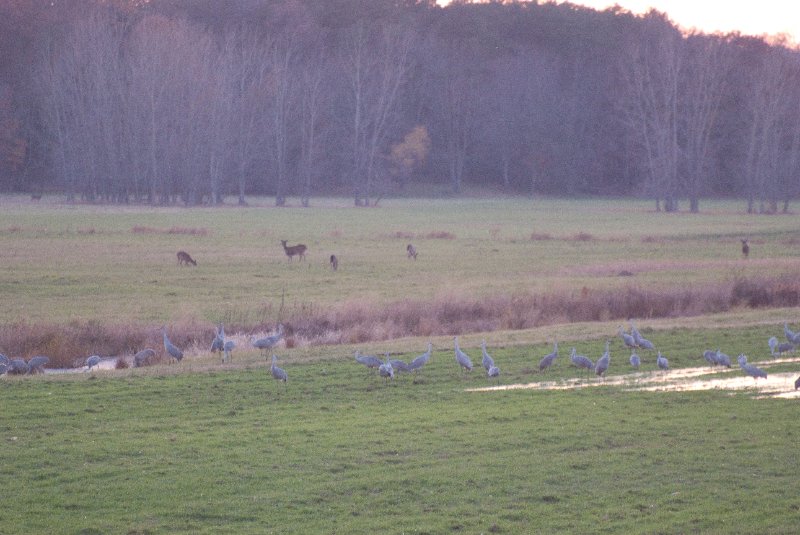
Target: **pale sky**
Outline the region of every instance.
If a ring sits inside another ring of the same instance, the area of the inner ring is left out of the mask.
[[[800,1],[796,0],[619,0],[570,0],[573,4],[586,6],[601,10],[616,4],[634,13],[643,14],[652,7],[661,12],[665,12],[675,24],[685,29],[696,28],[706,33],[738,31],[748,35],[776,34],[783,33],[788,34],[795,43],[800,42]]]

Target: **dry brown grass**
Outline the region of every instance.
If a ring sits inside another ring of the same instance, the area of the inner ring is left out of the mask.
[[[423,337],[529,329],[549,325],[584,322],[602,322],[635,318],[663,318],[695,316],[748,308],[793,307],[800,305],[800,281],[792,276],[771,278],[737,278],[717,283],[665,290],[654,290],[633,284],[624,288],[595,290],[585,287],[580,290],[558,289],[543,293],[476,297],[444,292],[428,301],[408,299],[382,304],[354,298],[335,307],[303,307],[293,310],[282,321],[285,327],[287,347],[339,344],[353,344],[410,337]],[[10,356],[28,358],[39,353],[50,357],[50,367],[71,367],[83,365],[84,359],[91,354],[126,356],[146,347],[154,348],[159,358],[163,352],[160,325],[108,325],[90,321],[63,325],[19,323],[0,327],[0,346]],[[168,325],[168,335],[175,345],[203,353],[213,337],[215,326],[205,321],[188,318]],[[274,325],[234,323],[225,325],[228,332],[249,333],[274,330]]]

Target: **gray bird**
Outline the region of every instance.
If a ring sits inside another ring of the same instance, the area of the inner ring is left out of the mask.
[[[375,356],[371,355],[361,355],[358,349],[355,354],[355,360],[360,363],[364,365],[368,368],[372,368],[376,369],[380,367],[383,363],[380,359]]]
[[[550,353],[541,359],[539,363],[539,371],[541,372],[551,367],[558,356],[558,344],[555,340],[554,346],[554,350]]]
[[[610,356],[609,347],[610,341],[607,340],[604,354],[599,358],[595,366],[595,373],[599,376],[603,376],[607,370],[610,364]]]
[[[49,362],[49,358],[45,356],[35,356],[28,361],[28,369],[27,373],[32,374],[40,373],[44,373],[44,366]]]
[[[5,355],[0,353],[0,364],[4,364],[4,365],[8,366],[10,362],[10,359]]]
[[[28,373],[29,368],[28,364],[24,359],[20,358],[11,359],[8,365],[6,372],[9,375],[20,375]]]
[[[657,364],[658,368],[665,371],[669,370],[669,366],[668,359],[662,355],[660,351],[659,350],[657,360]]]
[[[631,365],[634,369],[638,370],[641,364],[641,362],[640,357],[636,353],[635,351],[631,353],[629,360],[629,361]]]
[[[795,382],[794,384],[795,386],[795,390],[796,390],[800,389],[800,377],[798,377]]]
[[[638,347],[638,345],[635,339],[632,335],[627,334],[621,325],[618,332],[623,341],[625,346],[632,349]]]
[[[412,370],[409,364],[402,360],[398,359],[392,359],[388,361],[392,366],[392,367],[395,372],[410,373]]]
[[[472,362],[468,355],[461,350],[459,346],[457,337],[454,337],[454,344],[455,358],[457,362],[461,369],[472,372],[473,367]]]
[[[432,345],[429,341],[428,350],[414,359],[409,363],[409,368],[414,371],[421,369],[429,360],[431,356]]]
[[[486,348],[485,338],[482,342],[482,365],[487,372],[494,366],[494,361],[492,357],[487,353]]]
[[[709,363],[712,368],[718,364],[716,357],[716,351],[712,350],[705,350],[703,354],[703,358]]]
[[[800,345],[800,334],[793,331],[789,328],[787,323],[784,323],[784,333],[787,341],[796,345]]]
[[[716,352],[716,360],[717,364],[725,367],[730,368],[731,366],[731,360],[729,355],[723,353],[718,349]]]
[[[497,366],[493,365],[487,370],[487,374],[488,378],[495,378],[499,377],[500,373],[500,369]]]
[[[286,371],[281,368],[277,367],[276,364],[277,357],[273,353],[272,357],[272,361],[270,369],[272,375],[274,379],[286,383],[288,378]]]
[[[594,370],[595,366],[594,362],[586,356],[582,355],[578,355],[574,346],[571,351],[570,359],[573,365],[579,368],[583,368],[587,370]]]
[[[385,355],[385,361],[379,366],[378,370],[381,377],[388,381],[389,379],[393,380],[394,376],[394,370],[389,358],[388,352]]]
[[[274,335],[252,341],[252,346],[259,349],[263,352],[273,347],[280,341],[283,336],[283,326],[279,323],[277,333]]]
[[[224,358],[224,362],[229,362],[231,357],[231,353],[235,346],[235,342],[232,340],[228,340],[224,342],[223,346]]]
[[[6,373],[8,366],[8,364],[0,362],[0,375],[2,375]]]
[[[783,353],[788,352],[793,352],[795,348],[794,344],[790,342],[784,342],[782,343],[774,336],[768,339],[768,345],[770,348],[770,352],[772,356],[782,356]]]
[[[224,351],[224,338],[225,338],[223,325],[220,323],[213,339],[210,350],[212,353]]]
[[[134,362],[134,367],[140,367],[148,365],[151,358],[155,357],[156,352],[152,349],[146,348],[136,353],[133,358]]]
[[[85,364],[87,366],[87,370],[85,371],[91,371],[92,368],[100,363],[101,359],[101,357],[97,355],[92,355],[86,359]]]
[[[643,337],[640,332],[636,329],[635,324],[631,320],[631,334],[637,346],[642,349],[650,350],[654,350],[654,345],[648,340]]]
[[[180,362],[183,357],[183,352],[172,343],[167,336],[166,327],[163,327],[162,330],[164,347],[166,352],[173,358]]]
[[[767,377],[767,373],[761,369],[747,362],[747,358],[744,354],[740,354],[737,359],[740,366],[744,372],[748,375],[752,376],[756,382],[759,377],[766,379]]]

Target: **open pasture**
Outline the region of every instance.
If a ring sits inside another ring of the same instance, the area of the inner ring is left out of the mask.
[[[601,304],[608,292],[703,292],[707,286],[751,278],[792,278],[800,269],[800,226],[795,215],[747,216],[740,202],[704,201],[702,214],[654,213],[651,203],[627,200],[496,199],[484,200],[384,200],[379,208],[353,208],[346,199],[314,201],[312,208],[274,208],[266,198],[245,208],[230,206],[188,209],[172,207],[65,205],[46,198],[37,204],[18,197],[3,197],[0,215],[0,290],[5,299],[0,314],[0,324],[91,322],[143,329],[156,341],[161,324],[212,325],[220,320],[243,332],[320,315],[313,330],[324,331],[345,317],[391,315],[398,302],[415,302],[411,316],[435,308],[432,318],[403,327],[366,327],[349,335],[329,337],[336,343],[450,332],[517,328],[573,321],[555,309],[525,315],[532,307],[520,299],[544,293],[567,297],[594,295]],[[448,323],[457,304],[462,315],[483,302],[495,307],[496,321]],[[288,262],[281,245],[282,239],[308,245],[307,260]],[[176,251],[187,250],[198,263],[197,267],[178,266]],[[750,238],[750,259],[741,259],[739,238]],[[404,250],[409,242],[418,247],[419,259],[409,261]],[[627,314],[640,318],[655,313],[645,305]],[[332,253],[339,257],[339,270],[333,273],[327,261]],[[325,333],[307,336],[325,344]],[[668,304],[662,314],[681,315]],[[609,315],[598,311],[597,320]]]
[[[570,339],[566,326],[548,332],[560,338],[560,355],[549,372],[538,374],[536,363],[553,345],[488,345],[501,370],[499,385],[534,383],[569,387],[479,392],[471,389],[494,385],[479,368],[465,376],[455,364],[451,339],[435,339],[432,360],[415,379],[405,374],[388,383],[354,361],[349,349],[278,351],[290,381],[285,385],[271,379],[264,359],[253,352],[234,358],[234,366],[212,365],[208,357],[153,368],[14,378],[0,380],[2,456],[0,479],[5,496],[0,518],[3,533],[581,533],[792,532],[800,520],[795,400],[760,398],[756,389],[680,392],[639,390],[640,383],[665,384],[670,380],[654,370],[654,355],[644,355],[643,374],[632,377],[620,339],[612,339],[610,376],[604,382],[568,364],[571,345],[595,360],[602,352],[605,338]],[[702,366],[701,349],[708,347],[745,351],[772,374],[799,369],[796,359],[773,363],[766,355],[765,336],[783,328],[776,324],[738,328],[695,329],[639,326],[668,355],[676,375]],[[460,343],[479,366],[480,352],[473,337]],[[706,378],[739,377],[741,370],[705,370]],[[418,339],[419,350],[395,355],[408,361],[425,348]],[[361,351],[379,352],[392,344],[376,344]]]

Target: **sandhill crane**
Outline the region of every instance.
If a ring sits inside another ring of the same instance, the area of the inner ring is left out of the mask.
[[[595,366],[594,362],[586,356],[582,355],[578,355],[574,346],[571,351],[570,359],[573,365],[577,366],[579,368],[583,368],[587,370],[594,370]]]
[[[2,364],[8,366],[10,362],[10,359],[5,355],[1,353],[0,354],[0,364]]]
[[[394,378],[394,370],[389,358],[388,352],[385,355],[385,361],[378,367],[379,375],[387,381]]]
[[[487,353],[486,348],[486,343],[485,338],[482,342],[482,365],[487,372],[494,366],[494,361],[492,357]]]
[[[412,371],[409,364],[404,361],[400,359],[391,359],[389,361],[392,367],[395,372],[408,373]]]
[[[658,368],[664,371],[665,371],[669,370],[669,366],[668,359],[662,355],[660,351],[658,353],[657,360],[657,364]]]
[[[737,359],[740,366],[744,372],[748,375],[752,376],[756,382],[759,377],[766,379],[767,377],[767,373],[761,369],[747,362],[747,358],[744,354],[740,354]]]
[[[654,350],[654,345],[648,339],[644,338],[635,326],[634,322],[631,320],[631,336],[633,337],[636,344],[639,348],[649,350]]]
[[[634,369],[638,370],[641,364],[641,362],[640,358],[637,353],[633,351],[630,356],[629,361],[631,365]]]
[[[277,333],[274,335],[252,341],[252,346],[261,350],[263,355],[263,351],[270,349],[274,346],[280,341],[283,336],[283,326],[279,323]]]
[[[635,339],[632,335],[627,334],[621,325],[618,332],[623,341],[625,346],[632,349],[638,347],[638,345]]]
[[[4,362],[0,362],[0,375],[1,375],[5,374],[8,368],[8,364]]]
[[[91,371],[92,368],[100,363],[101,359],[101,357],[97,355],[93,355],[91,356],[90,356],[86,359],[85,364],[87,366],[87,370],[85,371]]]
[[[221,322],[216,331],[210,350],[212,353],[224,351],[224,337],[225,339],[224,328]]]
[[[487,370],[487,377],[490,378],[498,378],[500,374],[500,370],[497,366],[493,365]]]
[[[358,349],[355,354],[355,360],[368,368],[372,368],[376,369],[380,367],[383,363],[380,359],[375,356],[371,355],[361,355]]]
[[[742,245],[741,249],[743,257],[743,258],[747,259],[749,255],[750,249],[748,241],[748,239],[742,239],[740,240]]]
[[[6,372],[9,375],[19,375],[26,374],[29,369],[29,365],[24,359],[20,358],[10,359]]]
[[[134,356],[134,367],[140,367],[148,365],[153,357],[155,357],[155,350],[147,348],[137,352]]]
[[[431,356],[432,349],[432,345],[429,341],[428,350],[414,359],[409,363],[409,368],[414,371],[421,369],[429,360]]]
[[[167,335],[166,328],[167,327],[163,327],[162,330],[163,338],[163,342],[165,350],[170,356],[178,361],[181,361],[183,357],[183,352],[170,341]]]
[[[539,363],[539,371],[541,372],[551,367],[558,356],[558,344],[555,340],[554,346],[554,350],[541,359]]]
[[[798,377],[795,382],[794,384],[795,386],[795,390],[796,390],[800,389],[800,377]]]
[[[285,370],[276,366],[277,357],[273,353],[270,369],[272,375],[275,380],[284,382],[285,383],[287,382],[288,376]]]
[[[787,341],[795,345],[800,345],[800,332],[795,332],[790,329],[786,322],[784,325],[784,333]]]
[[[610,364],[610,354],[609,349],[610,341],[607,340],[604,353],[598,360],[595,366],[595,373],[599,376],[603,376],[607,370]]]
[[[768,343],[772,357],[777,355],[780,356],[786,352],[793,352],[795,348],[794,344],[790,342],[785,342],[781,343],[775,336],[769,338]]]
[[[457,362],[461,369],[472,372],[473,367],[472,361],[469,356],[461,350],[459,346],[457,337],[454,337],[454,344],[455,358]]]
[[[703,354],[703,358],[709,363],[712,368],[718,364],[716,357],[716,351],[712,350],[705,350]]]
[[[235,346],[235,342],[232,340],[226,340],[223,346],[224,358],[224,362],[229,362],[231,357],[231,353]]]
[[[49,362],[49,358],[45,356],[35,356],[28,361],[28,371],[27,373],[31,374],[40,373],[44,373],[44,366]]]
[[[729,368],[731,367],[731,360],[729,355],[723,353],[717,348],[716,355],[716,363],[722,366]]]

